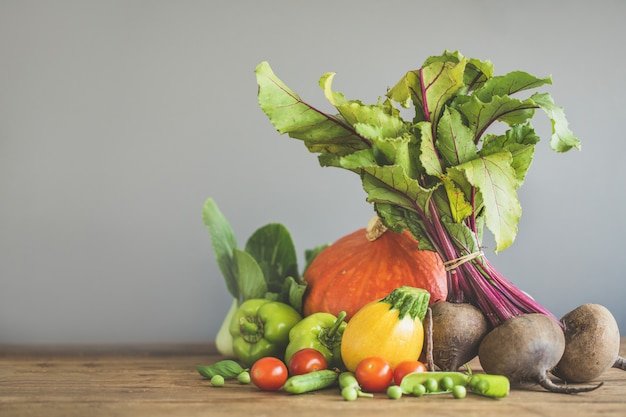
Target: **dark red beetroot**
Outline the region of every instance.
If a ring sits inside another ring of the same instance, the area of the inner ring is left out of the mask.
[[[431,306],[432,314],[426,317],[424,325],[427,330],[432,322],[432,343],[431,348],[433,364],[443,371],[456,371],[462,366],[474,358],[478,353],[478,348],[482,339],[487,333],[490,327],[484,314],[475,306],[465,303],[436,302]],[[426,348],[429,341],[427,340]]]
[[[567,382],[587,382],[597,378],[608,369],[612,367],[618,367],[622,369],[623,359],[619,356],[620,342],[619,327],[614,317],[606,307],[598,304],[584,304],[564,315],[561,320],[565,337],[565,350],[563,355],[556,367],[551,373]]]
[[[479,358],[481,365],[486,373],[505,375],[510,379],[512,384],[519,384],[527,382],[533,382],[552,392],[569,394],[590,391],[599,388],[602,383],[595,386],[577,387],[558,385],[548,378],[547,373],[557,365],[565,350],[565,336],[558,322],[552,318],[540,313],[532,313],[518,316],[508,320],[488,333],[483,339],[479,348]]]

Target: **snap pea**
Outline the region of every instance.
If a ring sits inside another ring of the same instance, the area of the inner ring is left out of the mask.
[[[469,380],[469,376],[460,372],[448,372],[431,371],[427,372],[419,372],[406,375],[402,380],[400,386],[404,394],[411,394],[415,385],[420,384],[425,386],[430,393],[439,391],[437,390],[441,385],[441,381],[446,377],[446,383],[452,386],[459,385],[467,385]],[[436,382],[428,382],[433,379]],[[437,383],[437,387],[433,386]]]
[[[355,400],[359,397],[373,397],[373,394],[363,392],[356,378],[354,373],[350,371],[344,371],[339,374],[338,379],[338,383],[341,390],[342,397],[347,401],[351,401]]]
[[[339,374],[338,379],[338,383],[340,387],[340,388],[353,387],[360,388],[360,387],[354,373],[349,371],[344,371]]]
[[[461,392],[461,387],[475,394],[495,398],[505,397],[509,394],[510,384],[508,378],[502,375],[482,374],[475,374],[469,375],[459,372],[447,372],[432,371],[408,374],[404,377],[400,385],[403,394],[411,394],[416,396],[420,396],[426,394],[434,394],[453,393],[455,396],[455,389],[458,390],[457,394]],[[464,398],[464,394],[457,398]]]
[[[509,394],[510,384],[508,377],[502,375],[482,374],[475,374],[470,377],[467,385],[472,393],[494,398],[499,398],[507,396]]]
[[[338,378],[338,373],[332,370],[322,370],[294,376],[288,378],[283,387],[283,390],[291,394],[300,394],[330,387],[335,384]]]

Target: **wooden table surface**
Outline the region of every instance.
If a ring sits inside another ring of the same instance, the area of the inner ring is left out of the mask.
[[[230,416],[283,416],[296,417],[341,415],[362,417],[387,415],[402,416],[414,415],[467,417],[476,416],[567,416],[626,416],[626,371],[609,369],[602,377],[604,386],[593,392],[571,395],[550,393],[532,385],[514,389],[508,397],[496,400],[469,394],[465,399],[455,399],[448,395],[417,397],[405,396],[398,400],[389,400],[384,393],[350,402],[344,401],[336,388],[302,395],[289,395],[283,392],[262,392],[253,385],[242,385],[228,381],[224,387],[216,388],[196,372],[196,365],[207,365],[222,359],[208,343],[137,346],[0,346],[0,417],[38,416],[52,417],[143,416]],[[622,354],[625,346],[626,339],[622,339]]]

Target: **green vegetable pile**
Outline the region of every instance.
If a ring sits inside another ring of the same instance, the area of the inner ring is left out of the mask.
[[[273,318],[267,315],[255,315],[260,319],[279,322],[280,331],[268,332],[269,341],[263,331],[254,332],[249,324],[245,326],[248,330],[231,329],[232,320],[244,302],[250,300],[255,300],[257,312],[259,308],[259,301],[266,300],[277,302],[284,306],[273,304],[263,309],[273,308],[284,311],[284,317],[293,317],[292,309],[300,315],[302,308],[302,297],[306,287],[301,278],[298,268],[297,254],[290,234],[286,227],[279,223],[270,223],[257,229],[248,239],[243,250],[238,248],[236,236],[230,224],[213,199],[209,198],[205,202],[202,213],[203,219],[211,237],[215,258],[229,292],[233,297],[233,302],[217,334],[216,343],[219,352],[225,356],[235,356],[234,342],[243,360],[252,361],[260,355],[275,353],[286,348],[289,329],[283,325],[283,317]],[[305,251],[305,259],[307,266],[326,245],[321,246]],[[258,339],[254,343],[248,342],[254,338]],[[237,339],[233,341],[233,334],[237,334]],[[247,355],[242,353],[247,350]]]

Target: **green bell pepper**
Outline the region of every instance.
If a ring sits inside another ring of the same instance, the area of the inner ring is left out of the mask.
[[[302,319],[301,315],[289,305],[281,302],[264,299],[248,299],[241,304],[235,313],[230,323],[229,331],[233,339],[233,351],[236,357],[247,366],[251,366],[255,362],[262,357],[271,356],[282,358],[289,340],[289,330]]]
[[[306,348],[312,348],[318,350],[325,357],[329,369],[336,368],[343,369],[344,367],[341,357],[341,341],[344,330],[347,324],[344,320],[346,313],[342,311],[337,317],[329,313],[323,312],[314,313],[306,317],[293,327],[289,333],[289,343],[286,349],[284,362],[288,364],[292,355],[299,350]]]

